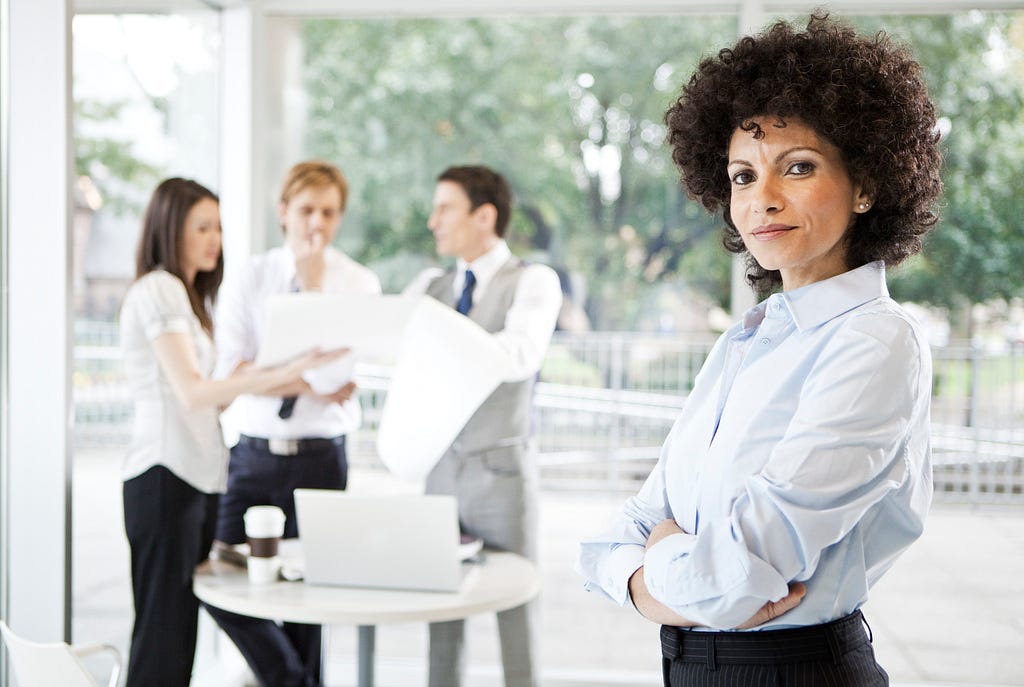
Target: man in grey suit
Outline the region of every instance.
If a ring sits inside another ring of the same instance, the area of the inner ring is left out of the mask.
[[[493,335],[508,354],[508,371],[504,382],[483,402],[427,477],[426,492],[456,495],[462,531],[481,538],[488,547],[510,551],[535,560],[537,545],[537,476],[529,446],[532,389],[556,323],[563,296],[555,271],[541,264],[528,264],[513,255],[504,239],[510,216],[511,194],[503,176],[481,165],[448,168],[438,177],[428,227],[434,234],[438,255],[456,257],[455,267],[447,271],[427,270],[405,290],[429,295],[456,308]],[[538,682],[530,603],[497,614],[506,687],[534,687]],[[429,687],[459,687],[464,669],[464,621],[431,623]]]

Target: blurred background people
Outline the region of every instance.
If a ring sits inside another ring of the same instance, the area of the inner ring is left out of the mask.
[[[259,393],[298,381],[304,371],[337,358],[339,354],[309,354],[287,365],[262,371],[246,370],[222,380],[210,380],[214,364],[212,309],[222,278],[221,229],[218,198],[195,181],[172,177],[157,185],[146,210],[136,256],[136,278],[126,294],[120,313],[120,331],[125,373],[135,410],[132,440],[122,467],[125,530],[129,541],[135,614],[126,683],[129,687],[186,686],[190,681],[196,641],[198,602],[192,593],[192,571],[210,552],[216,520],[218,493],[224,489],[228,461],[218,420],[219,409],[241,393]]]
[[[504,177],[485,166],[450,167],[438,176],[428,228],[433,232],[438,255],[456,257],[456,266],[443,273],[436,269],[424,272],[406,289],[406,293],[424,293],[457,309],[492,334],[508,355],[509,377],[479,407],[425,480],[427,493],[456,495],[462,531],[483,540],[485,546],[510,551],[535,560],[537,543],[537,472],[529,447],[533,388],[562,306],[562,294],[557,273],[542,264],[528,264],[513,255],[504,239],[511,211],[511,193]],[[537,684],[537,655],[531,623],[531,603],[497,614],[506,687],[532,687]],[[459,687],[464,669],[464,620],[430,624],[429,684],[433,687]]]
[[[286,512],[285,538],[298,536],[293,493],[295,488],[345,489],[347,481],[346,435],[360,427],[361,413],[352,381],[341,381],[328,393],[316,393],[306,380],[298,379],[274,389],[239,397],[226,414],[232,434],[238,432],[238,442],[231,448],[227,490],[220,502],[216,539],[228,546],[246,542],[242,515],[252,505],[276,505]],[[278,208],[285,244],[251,258],[235,279],[226,283],[217,311],[217,377],[226,377],[254,361],[265,334],[266,302],[271,295],[298,292],[380,294],[382,285],[374,273],[331,245],[343,218],[348,197],[348,183],[338,167],[322,161],[304,161],[290,168],[283,181]],[[264,687],[319,686],[321,630],[319,626],[254,619],[208,607],[210,613],[233,640]]]

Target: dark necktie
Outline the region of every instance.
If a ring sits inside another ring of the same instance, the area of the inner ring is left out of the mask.
[[[290,396],[286,397],[283,397],[281,405],[278,412],[278,416],[282,419],[287,419],[292,415],[297,398],[297,396]]]
[[[282,398],[282,402],[277,415],[282,419],[287,419],[292,415],[297,398],[297,396],[288,396]],[[293,281],[290,291],[293,292],[298,292],[301,290],[296,282]]]
[[[456,304],[456,310],[460,313],[464,315],[468,313],[472,306],[472,295],[476,282],[476,278],[472,271],[467,270],[465,274],[465,281],[462,293]]]

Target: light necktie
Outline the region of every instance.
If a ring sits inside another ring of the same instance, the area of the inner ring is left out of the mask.
[[[472,306],[472,295],[476,282],[476,278],[472,271],[467,270],[465,274],[465,281],[463,290],[456,304],[456,310],[460,313],[464,315],[468,313]]]

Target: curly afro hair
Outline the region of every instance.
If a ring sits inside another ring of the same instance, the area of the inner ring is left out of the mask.
[[[921,249],[921,238],[938,220],[934,206],[942,190],[935,108],[929,99],[920,66],[907,51],[881,32],[872,37],[859,37],[852,28],[830,19],[827,14],[812,13],[805,31],[798,31],[788,22],[778,21],[757,36],[741,38],[736,45],[704,59],[665,116],[673,157],[689,195],[713,213],[722,210],[725,221],[723,244],[734,253],[747,253],[729,214],[731,187],[726,168],[729,142],[736,128],[755,129],[748,122],[755,117],[798,118],[840,150],[851,178],[871,192],[873,207],[858,217],[847,238],[847,263],[851,269],[879,259],[894,265]],[[782,285],[780,272],[764,270],[747,254],[747,279],[759,294],[766,294]]]

